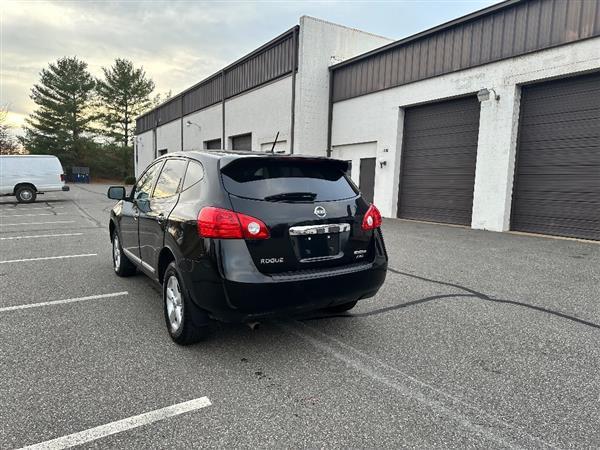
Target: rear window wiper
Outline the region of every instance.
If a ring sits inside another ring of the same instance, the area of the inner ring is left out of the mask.
[[[314,200],[317,196],[317,194],[312,192],[285,192],[287,193],[282,193],[266,196],[263,200],[276,202],[279,201],[310,201]]]

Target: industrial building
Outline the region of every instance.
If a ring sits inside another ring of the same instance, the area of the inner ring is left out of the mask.
[[[495,231],[510,230],[600,240],[600,0],[509,0],[395,42],[380,37],[306,17],[301,18],[300,25],[226,69],[138,119],[136,153],[138,173],[160,152],[215,147],[269,150],[278,130],[283,139],[278,149],[295,153],[327,155],[352,162],[351,176],[368,198],[373,200],[384,216],[463,225]]]

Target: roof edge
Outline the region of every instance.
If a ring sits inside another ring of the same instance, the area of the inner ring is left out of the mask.
[[[517,4],[525,2],[527,0],[505,0],[501,2],[473,12],[452,20],[443,23],[420,32],[393,42],[365,53],[353,57],[329,67],[329,70],[332,71],[360,60],[365,59],[375,54],[394,48],[399,47],[411,42],[447,29],[460,24],[488,15]]]

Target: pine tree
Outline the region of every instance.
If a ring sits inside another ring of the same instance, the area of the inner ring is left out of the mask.
[[[104,134],[124,147],[129,146],[134,126],[134,122],[136,117],[152,106],[150,95],[154,89],[154,82],[146,77],[145,71],[141,68],[136,69],[131,61],[117,58],[111,68],[103,68],[104,80],[97,80],[97,92],[103,109],[102,120]]]
[[[43,69],[40,74],[40,82],[32,87],[31,96],[38,108],[26,119],[25,136],[21,141],[32,154],[53,154],[59,156],[65,165],[70,165],[78,161],[84,148],[87,144],[92,123],[96,118],[92,107],[92,103],[94,95],[95,81],[87,69],[87,64],[76,57],[66,57],[58,59],[55,63],[50,63],[47,69]]]

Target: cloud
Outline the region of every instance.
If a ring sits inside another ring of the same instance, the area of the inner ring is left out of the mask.
[[[7,104],[16,118],[32,112],[35,106],[29,97],[31,87],[38,81],[40,70],[62,56],[77,56],[87,62],[92,75],[101,76],[101,67],[110,66],[116,57],[131,59],[136,66],[143,66],[147,73],[156,83],[158,92],[178,92],[208,76],[296,24],[302,13],[398,39],[492,3],[488,0],[442,1],[353,2],[253,1],[207,2],[201,1],[24,1],[4,0],[2,8],[0,103]]]

